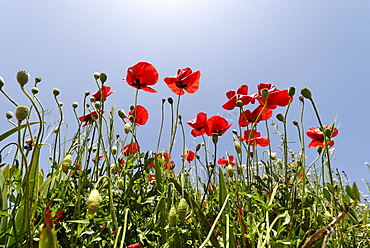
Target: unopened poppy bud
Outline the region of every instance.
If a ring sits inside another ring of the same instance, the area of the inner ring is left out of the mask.
[[[196,152],[200,150],[201,146],[201,144],[197,144],[196,147],[195,151],[196,149]]]
[[[12,111],[7,111],[6,113],[6,117],[7,119],[11,119],[13,116],[14,115]]]
[[[162,98],[162,103],[163,105],[166,101],[166,99],[164,98]]]
[[[238,131],[235,129],[233,129],[232,132],[233,134],[238,135]]]
[[[125,134],[126,134],[130,133],[131,125],[130,123],[126,123],[124,126],[124,130]]]
[[[101,73],[100,74],[100,81],[103,83],[105,83],[107,79],[107,74],[103,72]]]
[[[88,102],[86,105],[86,108],[89,108],[90,106],[90,104]]]
[[[21,122],[22,121],[27,118],[29,111],[29,109],[27,107],[23,106],[18,106],[16,110],[16,119]]]
[[[36,95],[39,91],[40,90],[36,87],[33,87],[31,90],[32,94]]]
[[[42,81],[42,78],[40,76],[36,76],[38,77],[35,77],[35,82],[36,84]]]
[[[54,88],[53,90],[53,94],[54,96],[58,96],[60,94],[60,90],[58,88]]]
[[[267,99],[269,94],[269,92],[267,88],[261,90],[261,94],[262,98]]]
[[[119,109],[118,112],[118,116],[123,119],[124,119],[125,115],[125,113],[123,109]]]
[[[130,110],[134,110],[135,106],[134,105],[130,105]]]
[[[124,189],[124,180],[123,179],[119,179],[117,185],[118,188],[122,190]]]
[[[200,159],[200,155],[198,154],[196,154],[196,158],[199,160]]]
[[[61,108],[63,106],[63,102],[58,102],[58,104]]]
[[[322,150],[322,146],[317,146],[316,149],[319,155],[320,153],[321,155]]]
[[[217,133],[213,133],[212,136],[212,140],[215,145],[218,143],[218,134]]]
[[[274,152],[268,152],[269,156],[272,160],[276,160],[277,158],[276,153]]]
[[[239,142],[235,140],[234,143],[234,147],[236,152],[239,154],[242,152],[241,146]]]
[[[19,70],[17,73],[16,78],[19,84],[21,85],[25,85],[28,81],[30,76],[29,72],[28,72],[24,70]]]
[[[175,227],[177,222],[177,212],[175,207],[174,206],[172,207],[171,208],[168,215],[168,225],[171,227]]]
[[[71,154],[67,154],[62,161],[61,165],[62,169],[62,171],[66,174],[68,173],[68,169],[69,170],[72,163],[72,156]]]
[[[85,97],[89,96],[90,94],[90,92],[88,91],[85,92]]]
[[[188,209],[188,205],[185,198],[181,198],[181,199],[178,206],[178,217],[180,221],[184,221],[186,217],[186,214]]]
[[[243,106],[243,102],[240,100],[238,100],[237,99],[236,104],[238,107],[242,107]]]
[[[74,109],[78,107],[78,103],[77,102],[73,102],[72,105],[72,106]]]
[[[114,145],[111,150],[112,154],[115,155],[116,154],[118,149],[117,150],[117,146]]]
[[[232,165],[229,164],[226,169],[227,172],[229,177],[231,177],[229,178],[233,177],[234,173],[234,169],[233,169]]]
[[[91,96],[90,98],[90,102],[94,102],[96,100],[94,96]]]
[[[299,121],[295,120],[293,121],[293,125],[297,126],[298,128],[298,122]]]
[[[4,78],[0,76],[0,90],[1,90],[5,83],[4,79],[2,79]]]
[[[97,210],[99,206],[100,202],[100,195],[98,190],[97,189],[93,189],[90,194],[87,200],[87,209],[89,214],[94,214]]]
[[[168,97],[167,99],[170,104],[172,105],[173,103],[174,102],[172,97]]]
[[[281,114],[277,114],[276,117],[279,121],[284,122],[285,122],[285,119],[283,115]]]
[[[292,97],[295,95],[296,90],[294,86],[292,86],[288,88],[288,94],[291,98]]]
[[[326,137],[331,138],[332,134],[332,130],[330,129],[325,129],[324,132],[323,132]]]
[[[306,87],[301,90],[301,95],[306,98],[310,99],[312,98],[312,94],[310,90]]]
[[[96,72],[95,71],[94,75],[93,75],[95,80],[98,80],[100,77],[100,73]]]
[[[100,101],[96,101],[95,103],[95,107],[96,109],[100,109],[101,108],[101,104]]]

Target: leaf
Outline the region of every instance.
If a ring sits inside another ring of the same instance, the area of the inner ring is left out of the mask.
[[[18,127],[15,127],[11,129],[0,135],[0,142],[14,133],[18,131]],[[28,124],[28,123],[24,124],[20,126],[21,129],[25,128]],[[32,125],[40,123],[38,122],[31,122],[33,123],[29,123],[29,125]]]

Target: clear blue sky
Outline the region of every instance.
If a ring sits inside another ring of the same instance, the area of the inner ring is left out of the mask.
[[[140,92],[139,103],[148,108],[150,115],[148,124],[140,129],[143,136],[152,132],[157,134],[145,144],[141,141],[143,149],[154,149],[159,125],[161,99],[173,95],[163,82],[164,77],[174,75],[177,69],[189,66],[202,72],[200,90],[193,95],[186,95],[182,98],[181,111],[185,121],[194,118],[200,110],[212,115],[227,113],[220,106],[226,101],[225,92],[246,83],[254,93],[258,82],[273,82],[280,90],[293,85],[299,90],[304,87],[310,87],[325,125],[336,119],[339,126],[339,134],[335,139],[336,152],[333,167],[345,170],[350,179],[360,182],[362,178],[370,179],[365,162],[370,161],[369,154],[370,121],[369,112],[370,102],[367,90],[370,80],[370,1],[334,1],[330,0],[290,1],[241,0],[237,1],[200,0],[194,1],[171,0],[99,1],[2,1],[0,3],[0,74],[5,80],[4,90],[16,99],[19,104],[29,104],[19,91],[15,78],[17,70],[28,70],[32,77],[42,76],[39,96],[50,111],[50,120],[57,120],[58,113],[52,97],[52,88],[61,89],[59,100],[63,102],[66,120],[73,123],[71,105],[74,100],[81,104],[84,91],[96,92],[96,87],[93,78],[93,72],[108,72],[108,84],[115,92],[107,101],[108,106],[115,105],[126,110],[133,102],[135,90],[120,79],[126,77],[126,69],[140,61],[147,61],[153,64],[160,74],[160,82],[154,87],[159,94]],[[5,120],[5,111],[14,111],[14,107],[0,95],[1,133],[11,127]],[[311,109],[308,105],[304,123],[307,128],[318,125]],[[296,100],[289,116],[289,122],[299,118],[300,103]],[[187,143],[189,149],[195,147],[193,140],[189,135]],[[230,131],[221,139],[230,144]],[[290,140],[297,141],[296,132],[290,131]],[[122,126],[116,125],[117,131],[122,133]],[[169,141],[165,139],[162,148],[166,148]],[[284,109],[277,109],[276,114]]]

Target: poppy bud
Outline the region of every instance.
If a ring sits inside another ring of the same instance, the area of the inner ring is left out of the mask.
[[[172,105],[173,103],[174,102],[172,97],[168,97],[167,99],[170,104]]]
[[[269,157],[273,160],[276,160],[277,158],[276,153],[274,152],[268,152]]]
[[[294,88],[296,87],[292,86],[288,88],[288,95],[291,97],[293,97],[295,94],[296,89]]]
[[[164,104],[166,100],[167,99],[162,98],[162,104]]]
[[[179,203],[178,208],[178,217],[180,221],[184,221],[185,219],[188,207],[188,205],[185,198],[182,198]]]
[[[285,122],[285,119],[283,115],[281,114],[277,114],[276,117],[279,121],[284,122]]]
[[[119,117],[123,119],[125,117],[125,113],[123,109],[119,109],[118,112]]]
[[[11,119],[13,116],[14,115],[12,111],[7,111],[6,113],[6,117],[7,119]]]
[[[218,134],[217,133],[213,133],[212,136],[212,140],[215,145],[218,143]]]
[[[111,151],[114,156],[117,152],[117,146],[114,145],[111,150]]]
[[[86,98],[89,94],[90,96],[90,92],[88,91],[85,92],[85,96]]]
[[[32,94],[36,95],[39,91],[40,90],[36,87],[33,87],[31,90]]]
[[[96,100],[94,96],[91,96],[90,98],[90,102],[94,102]]]
[[[242,151],[241,146],[239,142],[235,140],[234,143],[234,147],[237,153],[240,154]]]
[[[36,76],[38,77],[35,77],[35,84],[36,84],[42,81],[42,78],[40,76]]]
[[[243,106],[243,102],[240,100],[238,100],[237,99],[236,104],[238,107],[242,107]]]
[[[17,73],[16,78],[19,84],[21,85],[25,85],[28,81],[30,76],[29,72],[28,72],[24,70],[19,70]]]
[[[177,218],[177,212],[175,207],[174,206],[172,207],[171,208],[169,212],[168,219],[168,224],[170,227],[174,227],[176,226]]]
[[[90,106],[90,104],[87,103],[86,106],[88,109]]]
[[[124,180],[123,179],[119,179],[117,185],[118,188],[122,190],[124,189]]]
[[[317,146],[316,149],[319,155],[320,153],[321,155],[322,150],[322,146]]]
[[[196,158],[199,160],[200,159],[200,155],[198,154],[196,154]]]
[[[233,134],[238,135],[238,131],[235,129],[233,129],[232,132]]]
[[[100,80],[104,85],[104,81],[105,83],[107,79],[107,74],[103,72],[101,73],[100,74]]]
[[[21,122],[22,121],[27,118],[29,110],[27,107],[23,106],[18,106],[16,110],[16,116],[17,120]]]
[[[124,126],[124,130],[125,134],[126,134],[130,133],[131,125],[130,123],[126,123]]]
[[[332,130],[330,129],[325,129],[324,132],[323,132],[326,137],[331,138],[332,134]]]
[[[53,93],[54,96],[58,96],[60,94],[60,90],[56,88],[54,88]]]
[[[95,71],[94,75],[93,75],[95,80],[99,79],[100,77],[100,73],[96,72]]]
[[[234,169],[233,169],[232,165],[229,164],[226,169],[227,172],[229,177],[231,177],[229,178],[233,177],[234,173]]]
[[[293,121],[293,125],[297,126],[298,128],[298,122],[299,121],[295,120]]]
[[[95,107],[96,109],[100,109],[101,108],[101,104],[100,101],[96,101],[95,103]]]
[[[62,170],[65,174],[67,174],[70,167],[72,163],[72,156],[71,154],[67,154],[64,158],[61,164]]]
[[[196,147],[195,152],[196,150],[196,152],[200,150],[201,146],[201,144],[197,144]]]
[[[310,90],[306,87],[301,90],[301,95],[306,98],[310,99],[312,98],[312,94]]]
[[[63,102],[58,102],[58,104],[61,108],[63,106]]]
[[[265,88],[261,90],[261,94],[262,98],[267,99],[269,94],[269,92],[267,88]]]
[[[238,175],[242,176],[243,175],[243,171],[241,166],[237,166],[237,171]]]
[[[2,79],[4,78],[0,76],[0,90],[1,90],[5,83],[4,79]]]
[[[100,202],[100,195],[98,190],[97,189],[93,189],[90,194],[87,200],[87,209],[89,214],[94,214],[97,210],[99,206]]]
[[[54,133],[58,133],[59,129],[59,126],[58,126],[56,127],[55,127],[53,131]]]
[[[77,102],[73,102],[72,105],[72,106],[74,109],[78,107],[78,103]]]

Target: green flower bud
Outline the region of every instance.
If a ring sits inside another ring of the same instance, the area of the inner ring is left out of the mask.
[[[323,132],[326,137],[331,138],[332,134],[332,130],[330,129],[325,129],[324,132]]]
[[[96,72],[94,74],[94,79],[98,80],[100,77],[100,73]]]
[[[63,106],[63,102],[58,102],[58,104],[61,108]]]
[[[123,119],[124,119],[125,115],[125,113],[123,109],[119,109],[118,112],[118,116]]]
[[[198,160],[201,158],[199,154],[197,152],[196,157]]]
[[[174,206],[172,207],[171,208],[169,212],[168,219],[168,225],[171,227],[175,227],[177,222],[177,212],[175,207]]]
[[[72,106],[74,109],[78,107],[78,103],[77,102],[73,102],[72,105]]]
[[[114,156],[116,154],[118,149],[117,146],[114,145],[111,150],[111,152]]]
[[[298,128],[298,122],[299,121],[295,120],[293,121],[293,125],[297,126]]]
[[[60,94],[60,90],[57,88],[56,87],[53,91],[53,95],[56,96],[58,96]]]
[[[31,90],[32,94],[36,95],[39,91],[40,90],[36,87],[33,87]]]
[[[233,177],[234,173],[234,168],[232,167],[233,166],[229,164],[226,169],[227,172],[229,177],[231,177],[229,178]]]
[[[323,146],[317,146],[316,149],[319,155],[320,154],[321,154],[323,148],[321,147]]]
[[[85,92],[85,97],[89,96],[90,94],[90,92],[88,91]]]
[[[22,121],[28,117],[29,109],[27,107],[23,106],[18,106],[16,110],[16,116],[17,120],[21,122]]]
[[[235,140],[234,143],[234,147],[237,153],[240,154],[242,151],[240,142],[239,142]]]
[[[4,78],[0,76],[0,90],[1,90],[5,83],[4,79],[2,79]]]
[[[301,95],[306,98],[311,99],[312,99],[312,94],[310,90],[306,87],[301,90]]]
[[[124,180],[123,179],[119,179],[117,185],[118,188],[122,190],[124,189]]]
[[[125,134],[126,134],[130,133],[131,125],[130,123],[126,123],[124,126],[124,130]]]
[[[273,160],[276,160],[277,158],[277,156],[275,152],[268,152],[269,157]]]
[[[178,217],[180,221],[184,221],[185,220],[188,208],[188,205],[185,198],[182,198],[179,203],[178,208]]]
[[[167,99],[170,104],[172,105],[173,103],[174,102],[172,97],[168,97]]]
[[[36,76],[38,77],[35,77],[35,82],[36,84],[42,81],[42,78],[40,76]]]
[[[97,210],[99,206],[100,202],[100,195],[98,190],[97,189],[93,189],[90,194],[87,200],[87,209],[89,214],[94,214]]]
[[[24,70],[19,70],[17,73],[16,78],[19,84],[21,85],[25,85],[28,81],[30,76],[29,72],[28,72]]]
[[[104,85],[104,81],[105,83],[107,79],[107,74],[103,72],[101,73],[100,74],[100,80]]]
[[[66,174],[67,174],[71,166],[72,162],[72,156],[71,154],[67,154],[64,158],[61,163],[62,171]]]
[[[164,104],[166,101],[167,100],[163,98],[162,100],[162,104]]]
[[[237,99],[236,104],[238,107],[242,107],[243,106],[243,102],[240,100],[238,100]]]
[[[11,111],[7,111],[6,113],[6,117],[7,119],[11,119],[13,117],[14,113]]]
[[[90,102],[94,102],[96,100],[94,96],[91,96],[90,98]]]
[[[100,109],[101,108],[101,104],[100,101],[96,101],[95,103],[95,107],[96,109]]]
[[[267,99],[269,94],[269,92],[267,88],[261,90],[261,94],[262,98]]]
[[[238,131],[235,129],[233,129],[232,132],[233,134],[238,135]]]
[[[284,122],[285,122],[285,119],[283,115],[281,114],[277,114],[276,117],[279,121]]]
[[[296,89],[294,88],[296,87],[292,86],[288,88],[288,93],[290,97],[293,97],[295,94]]]
[[[195,151],[198,152],[200,150],[201,146],[201,144],[197,144],[196,147]]]

